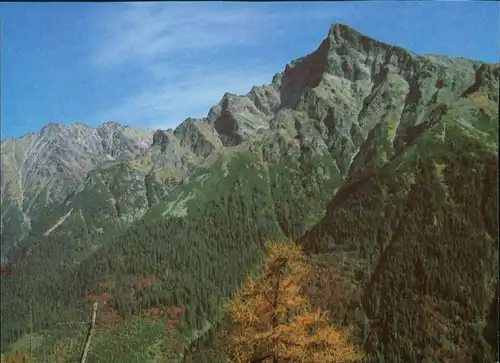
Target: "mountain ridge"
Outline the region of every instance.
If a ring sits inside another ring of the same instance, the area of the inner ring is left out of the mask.
[[[152,171],[172,167],[184,173],[186,168],[198,164],[224,147],[235,146],[277,125],[272,123],[281,109],[292,108],[306,111],[309,117],[323,119],[326,115],[318,114],[317,110],[329,113],[328,122],[341,121],[335,132],[363,140],[372,124],[363,125],[363,119],[372,112],[366,105],[374,102],[388,102],[380,97],[387,97],[389,89],[380,88],[382,84],[392,84],[408,94],[392,112],[393,117],[401,118],[396,128],[406,128],[418,125],[427,115],[426,104],[430,102],[447,104],[461,93],[470,93],[489,86],[488,93],[493,100],[498,100],[491,77],[498,79],[499,66],[460,58],[449,58],[441,56],[420,56],[401,48],[372,39],[343,24],[335,24],[330,27],[327,36],[313,53],[287,64],[283,72],[275,74],[271,84],[253,87],[246,95],[224,94],[220,102],[209,110],[206,117],[198,119],[188,118],[182,122],[170,133],[164,130],[144,131],[149,135],[138,151],[126,154],[122,159],[142,159],[133,165],[141,164],[140,169]],[[114,129],[106,138],[110,139],[116,130],[135,130],[112,121],[103,123],[95,129],[80,122],[70,126],[54,123],[47,124],[37,133],[30,133],[18,139],[2,141],[2,149],[6,150],[2,155],[2,200],[22,199],[12,206],[13,216],[8,216],[16,222],[23,219],[24,228],[16,232],[13,226],[14,241],[4,245],[11,245],[22,239],[31,228],[31,217],[24,209],[24,189],[33,196],[38,195],[43,185],[12,187],[26,182],[27,178],[20,175],[23,166],[13,166],[6,162],[10,143],[49,134],[56,134],[58,130],[97,130],[96,132]],[[80,181],[73,187],[60,186],[55,199],[59,202],[81,187],[84,175],[95,168],[106,163],[105,159],[114,160],[109,149],[99,160],[90,161],[86,167],[67,171],[71,180],[76,175]],[[349,171],[352,163],[364,163],[359,156],[354,160],[359,148],[351,142],[350,137],[338,137],[334,142],[346,143],[345,149],[337,159],[338,166],[343,174],[356,174],[355,170]],[[422,69],[424,73],[435,69],[441,76],[434,77],[419,85],[417,80]],[[48,158],[54,164],[45,179],[69,164],[54,160],[49,154]],[[403,143],[396,138],[387,154],[391,155]],[[457,74],[446,75],[446,70],[457,68]],[[323,92],[337,89],[333,95]],[[102,145],[103,151],[111,145],[107,140],[108,145]],[[358,104],[363,104],[360,110],[356,110]]]
[[[428,359],[489,362],[492,355],[479,328],[492,321],[487,312],[494,298],[493,289],[498,263],[498,192],[495,183],[498,154],[498,106],[499,64],[487,65],[472,60],[419,55],[371,39],[344,25],[333,25],[316,51],[286,65],[284,71],[275,75],[271,84],[253,88],[241,97],[228,93],[200,119],[188,118],[174,129],[151,132],[149,145],[127,160],[108,162],[90,170],[75,193],[56,212],[43,211],[51,217],[12,254],[14,273],[2,282],[7,299],[2,308],[2,346],[26,333],[28,326],[14,317],[29,314],[28,299],[34,299],[38,314],[35,324],[41,329],[58,320],[53,314],[64,306],[70,311],[90,293],[103,293],[102,284],[112,285],[110,310],[124,319],[139,316],[143,309],[188,305],[184,325],[185,348],[200,352],[200,336],[211,335],[223,318],[221,308],[248,272],[260,263],[263,240],[275,238],[298,240],[317,264],[315,268],[328,274],[318,280],[309,293],[314,306],[327,307],[332,323],[358,328],[370,362],[432,362]],[[153,275],[161,283],[141,287],[129,296],[130,281]],[[53,291],[56,301],[46,295],[45,291]],[[385,342],[388,333],[396,343]],[[26,280],[37,289],[19,283]],[[338,282],[346,288],[335,291]],[[124,362],[124,355],[112,361]],[[479,262],[471,267],[470,258]]]
[[[15,166],[16,161],[8,163],[9,148],[9,144],[46,135],[55,138],[62,138],[57,132],[72,130],[95,130],[103,140],[100,160],[90,160],[84,168],[75,168],[75,164],[61,163],[58,155],[46,157],[53,164],[44,179],[51,178],[59,170],[66,168],[69,179],[79,179],[78,186],[48,186],[59,189],[52,198],[47,197],[44,206],[51,198],[59,203],[82,185],[84,174],[110,160],[143,160],[132,164],[141,164],[140,169],[148,168],[150,172],[171,167],[185,171],[225,147],[238,145],[275,126],[272,121],[282,109],[293,108],[306,111],[310,117],[322,119],[326,116],[316,111],[330,112],[328,122],[335,122],[334,117],[340,119],[344,126],[336,129],[337,134],[349,133],[355,138],[362,140],[367,137],[367,132],[373,125],[362,125],[367,115],[371,115],[371,109],[365,106],[375,101],[381,103],[390,91],[383,84],[392,84],[408,94],[392,112],[393,117],[401,118],[396,127],[404,129],[418,125],[430,111],[426,111],[428,102],[448,104],[460,94],[472,93],[487,86],[489,95],[495,102],[499,98],[495,91],[497,83],[490,81],[498,78],[500,66],[461,58],[449,58],[442,56],[419,56],[400,47],[389,45],[366,36],[343,24],[334,24],[316,51],[287,64],[283,72],[275,74],[271,84],[253,87],[246,95],[224,94],[220,102],[209,110],[206,117],[198,119],[188,118],[182,122],[171,132],[163,130],[143,131],[148,135],[145,139],[138,131],[134,136],[141,144],[140,150],[114,158],[110,141],[117,130],[135,130],[131,127],[111,121],[94,128],[79,122],[73,125],[49,123],[37,133],[29,133],[21,138],[2,140],[2,200],[14,201],[12,208],[14,215],[8,216],[15,221],[23,220],[24,228],[13,235],[20,234],[11,245],[23,238],[31,228],[31,217],[24,204],[24,190],[35,197],[46,187],[42,185],[24,186],[30,175],[21,175],[24,164]],[[355,161],[355,154],[360,150],[347,138],[337,138],[336,142],[347,143],[337,159],[338,166],[344,174],[356,174],[355,170],[349,171],[352,163],[363,163],[358,156]],[[417,80],[421,71],[426,72],[436,70],[439,75],[419,85]],[[391,155],[403,143],[396,138],[387,154]],[[453,67],[457,69],[456,74],[445,75]],[[323,91],[338,88],[332,96]],[[110,135],[104,135],[105,130],[111,130]],[[358,103],[363,105],[360,110],[356,110]],[[311,105],[315,105],[316,110],[311,110]],[[346,109],[354,107],[354,112]],[[122,146],[127,148],[127,140]]]

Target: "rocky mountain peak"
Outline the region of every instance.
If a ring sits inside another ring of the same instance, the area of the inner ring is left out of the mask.
[[[330,28],[327,39],[329,59],[328,69],[331,73],[344,74],[354,80],[357,78],[363,78],[367,73],[376,74],[380,72],[382,64],[395,67],[399,69],[404,69],[411,72],[416,69],[418,56],[411,52],[398,46],[394,46],[374,39],[364,35],[357,31],[343,24],[336,24]],[[362,59],[365,66],[369,67],[366,72],[362,69],[357,69],[348,59]],[[341,58],[342,62],[338,62]]]
[[[309,148],[329,148],[343,177],[368,162],[361,157],[363,151],[383,128],[391,128],[391,135],[388,139],[387,155],[393,154],[395,149],[405,142],[398,137],[407,129],[425,122],[435,110],[447,105],[459,97],[479,91],[498,101],[499,67],[465,59],[431,55],[423,56],[373,39],[343,24],[335,24],[330,28],[326,37],[315,51],[286,65],[284,71],[276,74],[269,85],[255,86],[245,95],[225,93],[218,104],[212,107],[204,119],[187,118],[174,130],[141,131],[109,120],[95,129],[80,122],[74,125],[48,124],[39,132],[19,139],[2,142],[2,195],[19,202],[22,210],[31,208],[22,204],[34,196],[42,196],[48,201],[63,201],[70,191],[76,188],[88,171],[110,160],[130,160],[140,155],[150,159],[147,170],[175,168],[185,169],[223,148],[237,145],[247,141],[254,136],[284,130]],[[45,187],[48,193],[39,193]]]
[[[498,265],[492,246],[498,235],[497,222],[498,106],[499,67],[465,59],[431,55],[422,56],[372,39],[342,24],[335,24],[316,51],[289,63],[269,84],[253,88],[245,95],[224,94],[219,104],[211,108],[206,118],[188,118],[174,129],[145,132],[110,121],[95,129],[81,124],[71,126],[50,124],[39,134],[2,143],[2,239],[10,243],[29,233],[40,231],[51,239],[34,245],[44,253],[22,255],[28,284],[11,284],[11,322],[7,329],[13,342],[32,328],[16,318],[29,312],[26,304],[18,304],[32,297],[36,280],[40,291],[56,291],[64,280],[45,274],[56,265],[56,273],[98,283],[101,277],[118,283],[115,291],[128,288],[120,278],[124,273],[140,277],[158,270],[148,262],[161,254],[163,266],[178,266],[181,259],[199,264],[191,258],[193,249],[185,249],[186,242],[204,249],[207,239],[221,251],[222,260],[206,260],[212,277],[226,276],[227,262],[233,258],[239,271],[254,259],[247,254],[259,250],[263,240],[280,234],[296,241],[313,253],[320,269],[341,265],[345,280],[334,270],[335,282],[345,284],[339,299],[358,311],[344,311],[344,320],[361,316],[370,333],[366,341],[378,353],[369,359],[391,361],[404,356],[408,362],[422,362],[429,351],[439,361],[489,361],[479,330],[470,333],[493,295],[486,289],[496,276],[493,267]],[[177,272],[192,282],[202,281],[208,270],[193,265]],[[413,321],[427,331],[393,326],[394,306],[404,306],[397,311],[399,321]],[[182,287],[183,279],[160,280],[172,291]],[[426,336],[430,322],[443,325],[436,334]],[[149,304],[152,296],[134,296],[134,303]],[[389,346],[382,341],[389,331],[396,340]],[[74,302],[74,283],[63,295]],[[121,233],[107,239],[106,233],[113,229]],[[454,343],[442,350],[443,338]],[[63,206],[65,211],[54,211],[49,205]],[[232,285],[232,281],[220,279],[220,286]],[[468,319],[462,326],[453,316]],[[328,289],[332,280],[318,281]],[[480,281],[476,290],[464,288]],[[40,306],[35,311],[52,311],[48,308]],[[83,187],[71,194],[86,177]],[[106,265],[106,276],[97,273]],[[174,300],[198,297],[183,295]]]
[[[57,132],[63,128],[65,126],[63,125],[58,123],[52,122],[50,122],[45,125],[42,128],[39,133],[41,135],[52,134]]]
[[[105,122],[104,122],[97,128],[98,132],[102,133],[106,133],[115,132],[119,130],[124,130],[122,129],[128,128],[128,126],[120,124],[120,123],[113,121],[107,121]]]
[[[385,43],[367,36],[352,28],[344,24],[337,23],[331,26],[328,32],[328,37],[324,40],[328,40],[330,44],[345,44],[359,51],[377,50],[388,49],[395,50],[397,49],[407,53],[411,53],[405,49]],[[332,50],[338,50],[334,46]]]
[[[109,160],[126,160],[133,159],[144,151],[151,145],[152,133],[125,127],[115,122],[111,123],[105,123],[96,129],[80,122],[70,125],[51,122],[47,124],[38,132],[29,134],[17,139],[9,139],[2,142],[1,168],[2,172],[1,190],[2,202],[8,202],[12,211],[18,211],[26,227],[30,229],[30,221],[36,214],[40,206],[46,206],[64,201],[69,195],[80,187],[89,171]]]

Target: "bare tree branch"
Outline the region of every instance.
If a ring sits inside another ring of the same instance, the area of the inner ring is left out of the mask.
[[[89,332],[88,333],[87,338],[83,352],[81,358],[80,363],[85,363],[87,358],[88,353],[90,348],[90,343],[94,328],[97,314],[98,302],[95,302],[93,306],[92,317],[91,321],[90,322]]]
[[[64,325],[81,324],[89,324],[89,321],[84,321],[80,322],[71,322],[61,323],[54,325],[57,326],[55,327]]]

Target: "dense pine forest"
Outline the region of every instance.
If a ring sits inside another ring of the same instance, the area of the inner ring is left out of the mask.
[[[8,252],[9,265],[2,268],[0,342],[3,362],[55,363],[80,362],[86,339],[91,337],[86,363],[266,363],[324,363],[342,362],[385,363],[492,362],[498,353],[498,90],[500,66],[441,56],[421,56],[371,39],[337,23],[315,52],[291,63],[268,84],[241,96],[226,94],[205,119],[184,121],[175,132],[157,130],[152,145],[132,160],[116,160],[92,169],[62,202],[45,207],[38,199],[30,233]],[[249,125],[249,114],[265,126],[254,131]],[[88,323],[97,302],[95,327]],[[48,186],[38,192],[49,195]]]

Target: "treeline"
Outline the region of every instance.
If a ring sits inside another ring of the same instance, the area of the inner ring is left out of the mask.
[[[181,325],[187,329],[199,328],[207,321],[215,322],[223,299],[231,296],[244,279],[248,270],[257,266],[262,257],[264,240],[282,236],[282,230],[276,220],[276,206],[286,206],[283,210],[279,207],[281,226],[285,222],[290,226],[296,225],[305,203],[305,193],[290,193],[287,187],[287,176],[282,174],[273,182],[273,190],[269,189],[269,180],[265,170],[254,155],[244,153],[232,159],[230,173],[224,177],[216,175],[206,183],[200,197],[189,202],[187,218],[146,218],[135,223],[125,232],[112,237],[99,235],[87,224],[100,225],[93,221],[98,215],[83,214],[87,223],[71,223],[71,238],[65,234],[53,235],[41,240],[35,238],[27,243],[13,267],[13,274],[2,280],[2,348],[32,330],[49,329],[59,322],[70,320],[69,315],[88,295],[99,293],[99,282],[114,281],[111,305],[123,316],[133,315],[144,309],[162,306],[187,306]],[[158,282],[154,285],[135,289],[134,280],[153,275]],[[33,311],[33,325],[27,321],[31,307]],[[302,197],[304,202],[298,204],[297,199]]]

